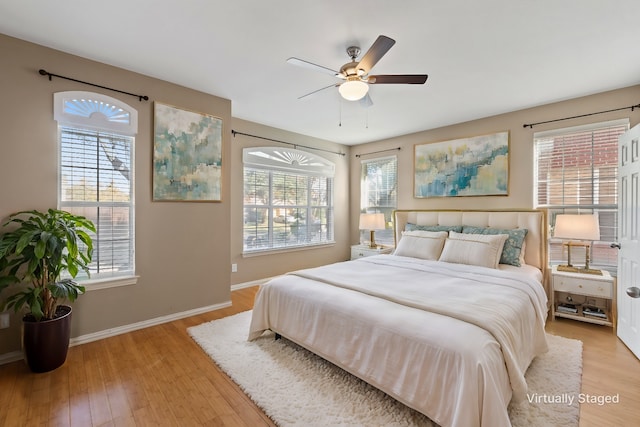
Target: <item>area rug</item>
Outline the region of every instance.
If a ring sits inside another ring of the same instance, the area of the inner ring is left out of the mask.
[[[247,395],[279,426],[436,426],[427,417],[409,408],[357,378],[286,339],[274,340],[273,334],[268,332],[253,342],[247,342],[251,310],[189,328],[188,332],[221,369],[234,380]],[[511,404],[508,409],[513,426],[577,426],[579,419],[578,396],[580,392],[582,367],[582,342],[547,334],[550,351],[533,361],[526,375],[529,391],[527,400],[517,405]]]

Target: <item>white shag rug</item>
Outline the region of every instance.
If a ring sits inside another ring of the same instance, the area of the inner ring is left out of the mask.
[[[267,333],[253,342],[247,342],[251,310],[189,328],[188,332],[203,349],[278,426],[435,426],[428,418],[402,404],[359,379],[286,339],[275,340],[273,333]],[[534,360],[526,374],[530,399],[517,405],[512,404],[508,407],[512,426],[577,426],[579,419],[578,396],[580,392],[582,367],[582,342],[547,334],[550,351]],[[572,405],[564,397],[574,397]]]

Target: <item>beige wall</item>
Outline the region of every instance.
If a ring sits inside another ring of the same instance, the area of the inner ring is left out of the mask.
[[[136,253],[136,272],[140,276],[137,285],[91,291],[79,298],[74,305],[72,338],[113,328],[186,311],[230,302],[231,260],[239,264],[239,273],[233,277],[233,283],[258,279],[285,272],[290,269],[330,262],[348,256],[348,163],[345,158],[331,159],[338,164],[341,207],[338,211],[337,234],[341,237],[336,247],[244,260],[241,256],[241,222],[231,220],[232,216],[242,218],[241,198],[233,196],[241,193],[241,147],[256,142],[232,140],[231,129],[236,126],[243,130],[281,139],[316,144],[341,151],[337,145],[231,119],[231,101],[166,82],[5,36],[0,34],[0,94],[0,123],[4,134],[0,142],[0,220],[4,221],[9,214],[21,210],[57,207],[57,125],[53,118],[53,94],[58,91],[83,90],[103,93],[135,107],[139,114],[139,130],[135,141]],[[223,121],[223,182],[222,203],[152,202],[152,192],[153,100],[220,117]],[[12,315],[10,328],[0,330],[0,356],[20,349],[20,316]],[[133,97],[57,78],[51,81],[37,73],[41,67],[50,72],[150,97],[150,101],[142,102]]]
[[[360,188],[360,161],[378,156],[398,154],[398,209],[490,209],[513,208],[533,208],[533,147],[532,138],[534,132],[573,126],[600,121],[629,118],[632,127],[640,122],[640,109],[620,111],[540,125],[524,129],[523,124],[551,120],[636,105],[640,102],[640,85],[632,87],[541,106],[408,135],[368,144],[353,147],[351,155],[351,193],[357,195]],[[414,145],[423,144],[492,133],[506,130],[510,132],[510,172],[509,195],[495,197],[413,198],[413,173]],[[359,199],[355,196],[351,201],[351,243],[358,243],[358,225]],[[374,155],[363,155],[367,153],[401,147],[401,150]],[[361,159],[354,157],[358,154],[363,154]]]

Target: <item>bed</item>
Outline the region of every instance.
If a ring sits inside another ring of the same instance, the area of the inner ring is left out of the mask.
[[[294,272],[273,279],[261,287],[256,295],[249,335],[251,341],[268,329],[310,350],[423,414],[442,426],[510,426],[507,407],[511,400],[520,401],[526,398],[527,387],[524,375],[532,360],[547,350],[544,328],[548,307],[548,300],[544,285],[546,274],[546,213],[542,210],[482,211],[421,211],[399,210],[394,212],[396,249],[393,255],[377,255]]]

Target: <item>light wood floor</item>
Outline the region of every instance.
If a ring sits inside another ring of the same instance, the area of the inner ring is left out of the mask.
[[[232,307],[70,348],[66,364],[53,372],[42,374],[31,374],[23,361],[0,366],[0,426],[177,426],[274,426],[271,421],[211,360],[186,333],[188,327],[251,309],[257,287],[232,292]],[[581,404],[581,426],[636,426],[640,417],[640,363],[616,337],[610,328],[560,319],[548,323],[547,331],[554,334],[582,340],[584,344],[584,363],[582,392],[599,396],[620,394],[620,403],[607,405]]]

